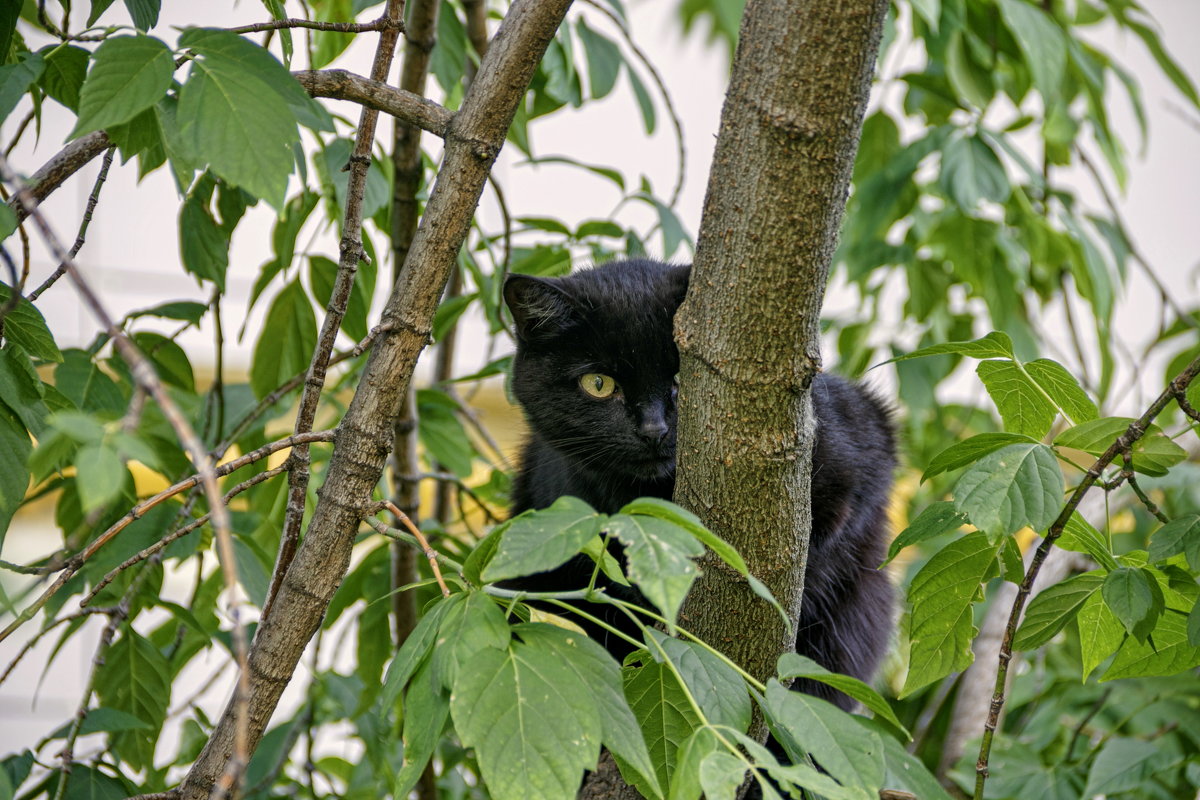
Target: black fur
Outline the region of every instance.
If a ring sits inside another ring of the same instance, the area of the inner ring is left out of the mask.
[[[645,260],[616,261],[555,280],[513,275],[505,284],[505,298],[516,322],[518,343],[512,383],[531,430],[513,490],[513,513],[549,506],[558,497],[573,494],[603,513],[612,513],[640,495],[671,499],[674,483],[677,352],[673,339],[673,317],[685,295],[690,268]],[[811,388],[817,423],[812,482],[813,526],[796,650],[832,670],[870,681],[886,649],[892,625],[892,591],[886,576],[876,568],[884,558],[887,536],[886,510],[895,460],[893,434],[885,408],[869,392],[841,378],[820,373]],[[585,587],[593,564],[582,555],[558,569],[508,583],[530,591],[566,590]],[[603,373],[616,379],[621,395],[598,401],[583,392],[578,381],[585,373]],[[850,708],[852,700],[817,683],[801,682],[795,687]],[[630,647],[595,626],[583,626],[620,660]],[[606,605],[587,608],[627,632],[629,621]],[[609,584],[605,590],[645,603],[637,591]]]

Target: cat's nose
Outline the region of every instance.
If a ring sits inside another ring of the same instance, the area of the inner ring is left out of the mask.
[[[642,439],[653,445],[658,445],[665,439],[669,431],[669,427],[661,408],[652,408],[644,411],[638,431]]]
[[[639,429],[639,433],[642,438],[652,444],[660,444],[669,431],[668,425],[661,418],[654,421],[647,421],[642,424]]]

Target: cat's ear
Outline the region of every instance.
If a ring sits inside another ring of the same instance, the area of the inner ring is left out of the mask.
[[[571,298],[549,280],[526,275],[509,275],[505,282],[503,295],[506,303],[513,316],[518,337],[525,341],[560,332],[573,319],[574,307]]]

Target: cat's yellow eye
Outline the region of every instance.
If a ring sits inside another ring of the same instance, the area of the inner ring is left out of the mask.
[[[601,399],[610,397],[617,388],[615,380],[610,376],[598,373],[587,373],[580,377],[579,382],[582,389],[591,397]]]

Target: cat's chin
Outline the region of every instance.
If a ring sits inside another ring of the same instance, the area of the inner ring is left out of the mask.
[[[669,458],[651,458],[627,462],[624,466],[624,471],[631,476],[639,480],[654,481],[673,478],[675,466],[674,457]]]

